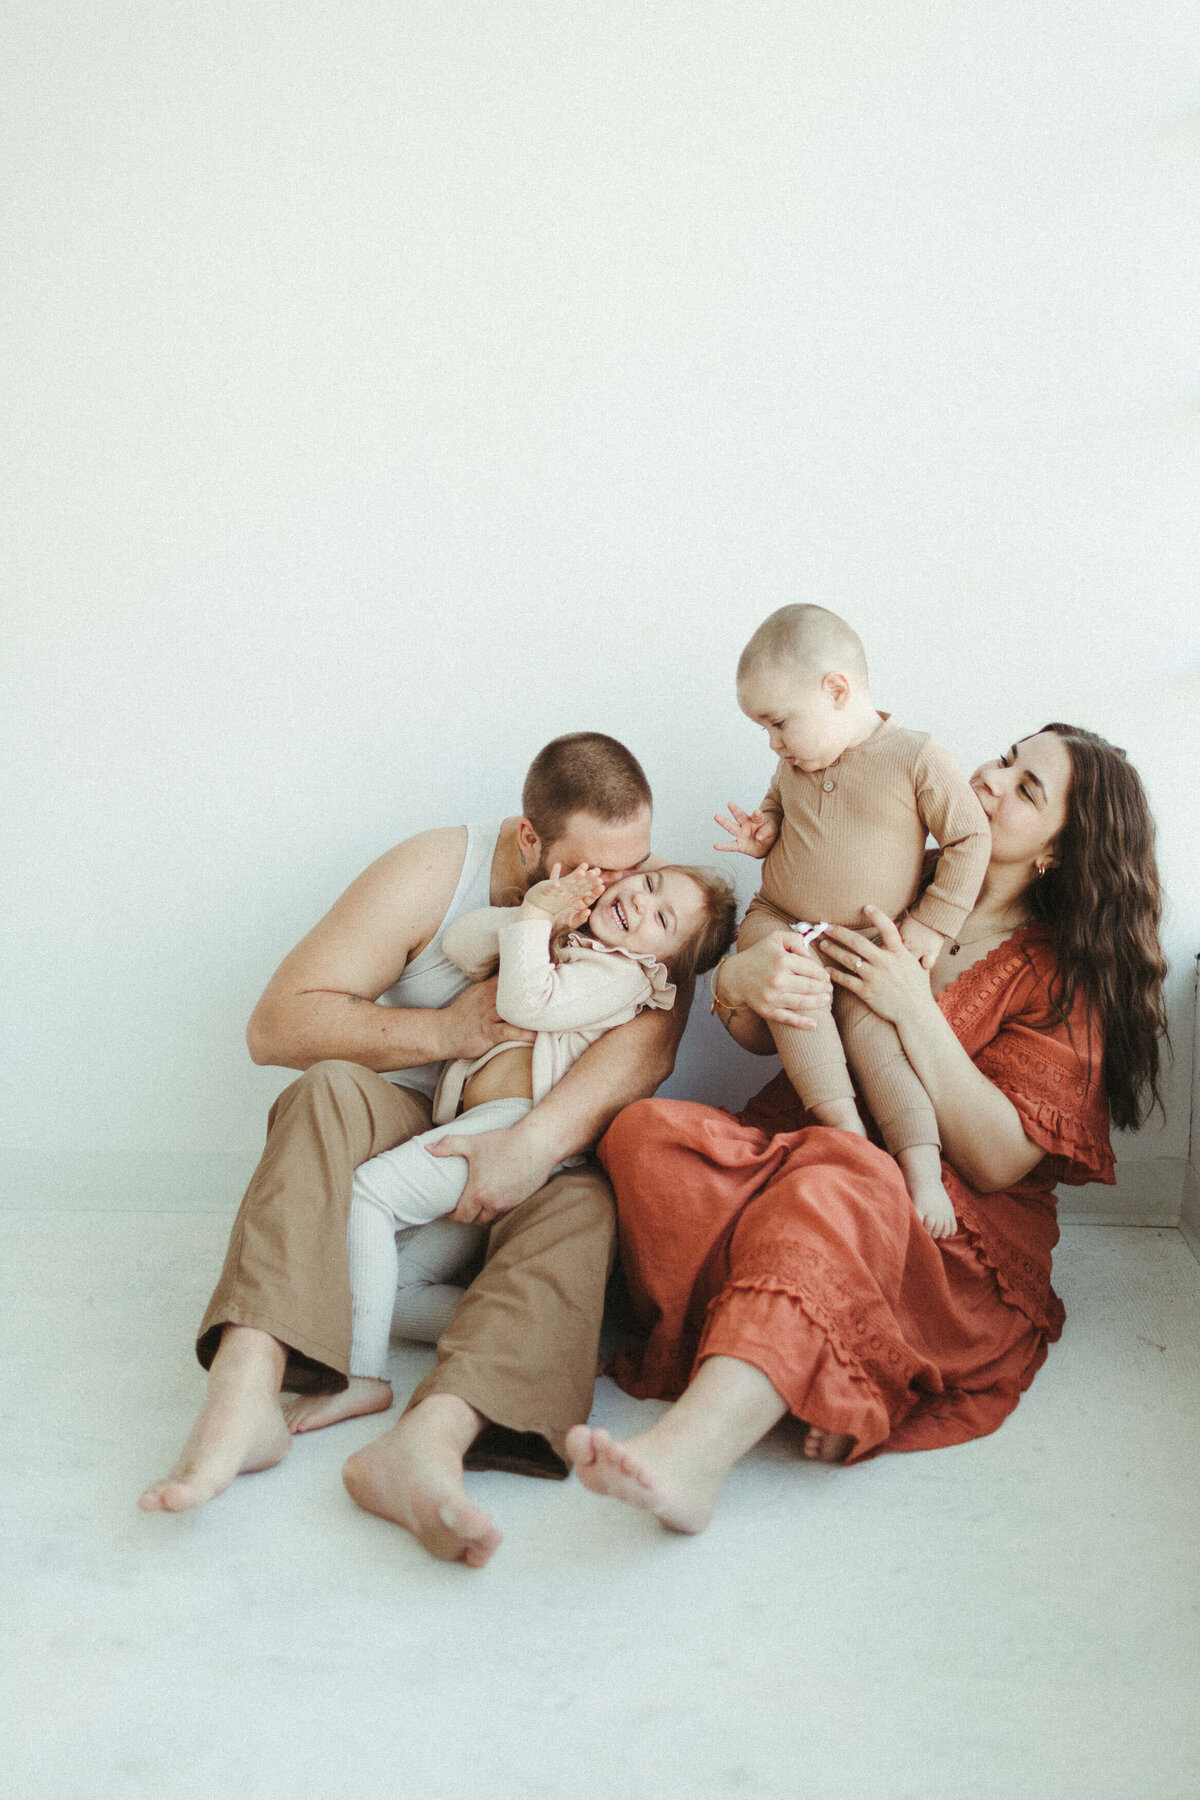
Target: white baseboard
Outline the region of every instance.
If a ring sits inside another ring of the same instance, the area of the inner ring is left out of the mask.
[[[1189,1164],[1182,1158],[1159,1157],[1118,1163],[1116,1186],[1090,1184],[1076,1188],[1059,1188],[1059,1218],[1063,1222],[1176,1228],[1180,1225],[1185,1173]]]
[[[1186,1168],[1179,1224],[1179,1229],[1195,1255],[1200,1261],[1200,1171],[1193,1162],[1189,1161]]]
[[[39,1207],[48,1210],[159,1211],[214,1211],[234,1213],[256,1163],[258,1151],[189,1153],[0,1151],[0,1209]],[[1097,1185],[1060,1189],[1060,1218],[1065,1222],[1181,1228],[1200,1257],[1200,1176],[1182,1159],[1164,1157],[1118,1164],[1116,1187]]]

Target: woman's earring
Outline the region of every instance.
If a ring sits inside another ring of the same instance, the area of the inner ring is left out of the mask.
[[[1038,879],[1044,878],[1048,871],[1048,865],[1043,863],[1036,863],[1036,874]]]

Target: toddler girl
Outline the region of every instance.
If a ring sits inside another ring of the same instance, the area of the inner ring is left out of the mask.
[[[463,1295],[450,1281],[478,1251],[487,1228],[449,1219],[467,1183],[466,1158],[429,1152],[441,1138],[505,1129],[522,1119],[593,1041],[647,1007],[670,1009],[677,983],[713,967],[730,945],[736,924],[736,901],[731,884],[706,869],[670,866],[627,876],[606,889],[598,870],[583,865],[564,877],[555,864],[549,879],[535,883],[516,907],[489,907],[465,914],[446,929],[443,944],[447,956],[476,981],[499,967],[497,1011],[507,1022],[537,1032],[533,1045],[500,1043],[475,1060],[447,1062],[434,1098],[434,1127],[358,1167],[354,1175],[347,1238],[353,1306],[350,1382],[346,1392],[296,1401],[286,1410],[292,1430],[311,1429],[392,1404],[386,1366],[390,1332],[436,1342]]]

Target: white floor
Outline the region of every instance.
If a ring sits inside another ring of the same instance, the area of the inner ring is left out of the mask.
[[[480,1574],[433,1563],[399,1531],[356,1510],[339,1484],[340,1462],[383,1423],[361,1420],[303,1440],[277,1470],[244,1479],[203,1513],[173,1518],[138,1514],[133,1496],[170,1462],[203,1390],[189,1335],[218,1266],[229,1221],[222,1215],[0,1213],[7,1304],[0,1332],[3,1428],[0,1787],[9,1800],[316,1799],[397,1794],[417,1800],[709,1800],[710,1796],[905,1800],[1197,1800],[1200,1777],[1200,1267],[1175,1231],[1069,1226],[1056,1267],[1070,1316],[1066,1334],[1013,1419],[993,1438],[947,1452],[882,1459],[853,1471],[808,1467],[775,1438],[736,1470],[710,1532],[684,1540],[577,1487],[490,1474],[469,1479],[507,1533],[497,1559]],[[602,1381],[596,1416],[622,1432],[647,1412]],[[418,1378],[426,1352],[396,1357],[398,1394]]]

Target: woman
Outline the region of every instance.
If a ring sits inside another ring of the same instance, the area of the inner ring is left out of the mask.
[[[585,1486],[650,1511],[676,1531],[703,1530],[730,1467],[788,1412],[806,1424],[805,1455],[825,1462],[948,1445],[996,1430],[1028,1385],[1063,1327],[1063,1307],[1050,1286],[1056,1184],[1114,1180],[1108,1123],[1134,1128],[1158,1097],[1159,1040],[1165,1028],[1153,825],[1139,778],[1121,752],[1089,732],[1054,723],[977,772],[971,782],[991,823],[992,858],[974,911],[927,976],[884,914],[873,913],[881,941],[839,928],[830,949],[832,977],[893,1023],[933,1102],[943,1142],[943,1178],[958,1220],[955,1234],[935,1241],[918,1223],[896,1163],[869,1141],[823,1127],[808,1127],[785,1076],[772,1083],[740,1117],[689,1103],[643,1100],[620,1114],[599,1148],[619,1198],[622,1258],[646,1345],[619,1358],[616,1377],[629,1393],[677,1402],[648,1430],[621,1445],[584,1426],[572,1431],[568,1448]],[[779,936],[725,961],[712,981],[715,1005],[734,1036],[749,1049],[770,1050],[765,1018],[804,1025],[794,999],[801,964]],[[808,961],[810,988],[826,980]]]

